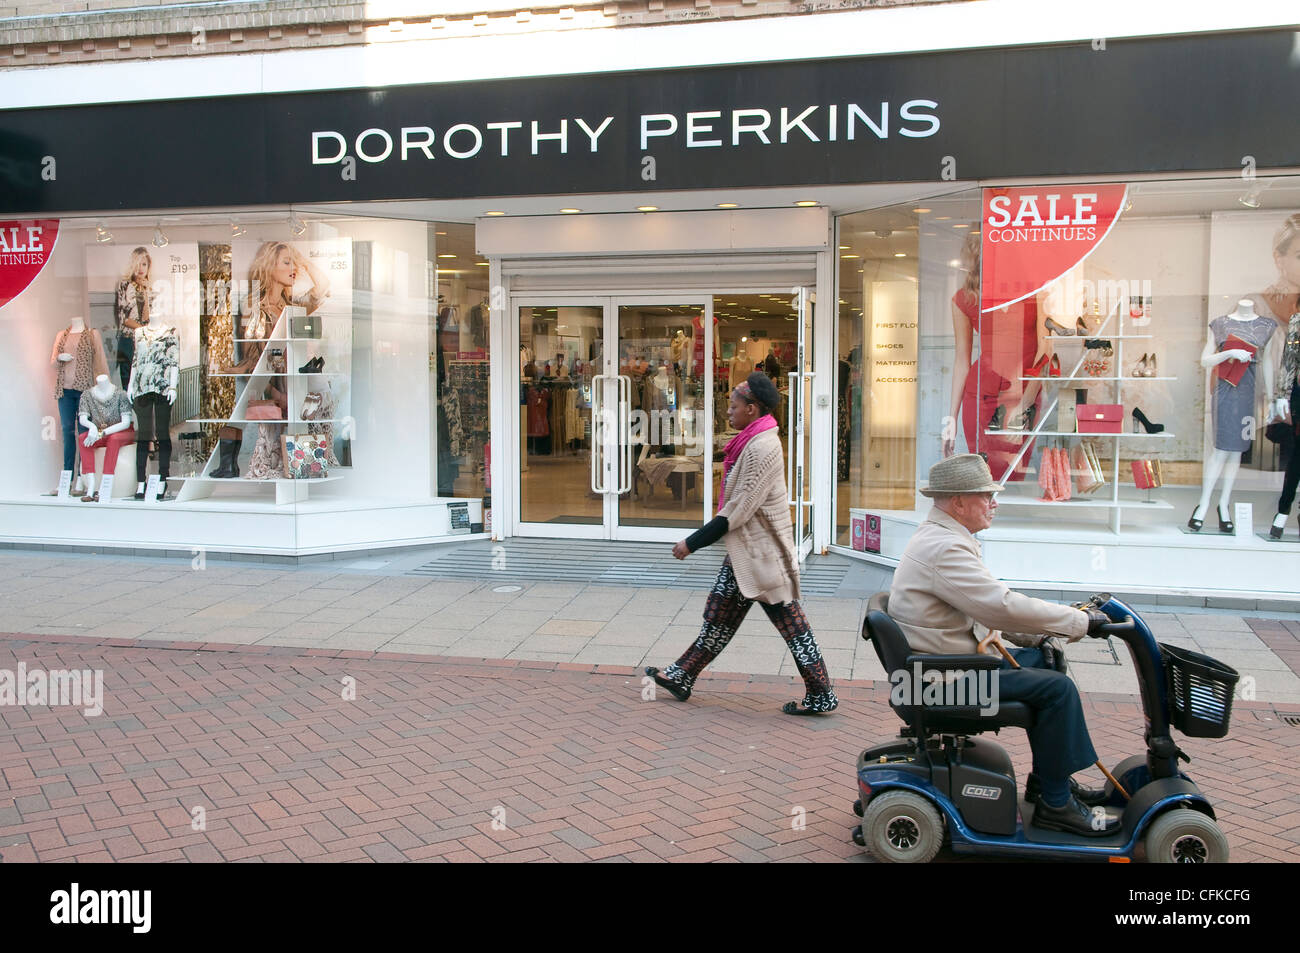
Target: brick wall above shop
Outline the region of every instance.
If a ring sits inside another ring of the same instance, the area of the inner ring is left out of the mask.
[[[794,16],[885,7],[964,2],[973,0],[612,0],[596,3],[471,0],[364,0],[228,0],[224,2],[181,3],[158,0],[28,0],[18,3],[0,3],[0,70],[29,66],[343,46],[482,35],[643,26],[767,16]]]

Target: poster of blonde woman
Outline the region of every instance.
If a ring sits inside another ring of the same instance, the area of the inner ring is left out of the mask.
[[[249,420],[248,402],[270,400],[278,410],[277,423],[260,422],[252,454],[241,476],[252,481],[283,478],[282,437],[302,433],[326,437],[325,465],[330,468],[349,465],[351,429],[350,390],[352,342],[352,247],[349,238],[312,241],[239,242],[232,245],[235,317],[232,354],[213,353],[215,373],[236,377],[236,417]]]

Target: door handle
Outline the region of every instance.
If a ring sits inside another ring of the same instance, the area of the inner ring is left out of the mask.
[[[620,374],[617,378],[619,387],[619,430],[617,436],[620,444],[621,470],[618,483],[618,493],[622,494],[630,492],[632,488],[632,446],[630,438],[630,409],[631,387],[630,376]]]
[[[794,471],[795,457],[797,450],[798,430],[797,426],[791,426],[796,423],[795,413],[796,399],[801,397],[797,392],[799,372],[791,372],[787,374],[788,386],[787,429],[788,433],[787,448],[787,489],[791,497],[788,501],[788,505],[795,506],[799,503],[796,497],[794,482]]]
[[[604,428],[603,424],[604,406],[604,383],[607,375],[593,375],[592,380],[592,436],[591,459],[591,488],[594,493],[604,493],[603,478],[598,476],[604,470]]]

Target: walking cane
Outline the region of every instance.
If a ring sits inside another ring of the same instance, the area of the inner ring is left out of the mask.
[[[1013,658],[1000,639],[1000,630],[991,630],[987,637],[977,643],[977,648],[982,654],[991,641],[998,651],[1015,670],[1021,668],[1017,661]],[[1099,758],[1094,764],[1123,796],[1127,802],[1131,797],[1122,785],[1102,763]]]

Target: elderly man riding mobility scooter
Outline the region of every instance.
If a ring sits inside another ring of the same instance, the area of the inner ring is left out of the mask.
[[[1223,737],[1227,730],[1237,672],[1205,656],[1157,643],[1147,625],[1124,603],[1104,593],[1070,608],[1013,593],[988,572],[973,534],[991,524],[998,487],[980,456],[964,455],[936,463],[924,493],[937,503],[904,552],[890,594],[878,593],[870,602],[863,635],[873,643],[891,683],[890,703],[906,724],[899,739],[864,750],[857,761],[860,798],[853,807],[864,823],[853,831],[854,841],[885,861],[924,862],[933,858],[947,837],[956,853],[1128,861],[1137,855],[1156,862],[1220,862],[1229,852],[1208,800],[1178,768],[1178,759],[1189,760],[1171,736],[1171,726],[1192,737]],[[1079,786],[1068,776],[1095,759],[1077,692],[1051,642],[1008,652],[994,633],[976,644],[973,628],[976,621],[990,628],[1039,623],[1038,631],[1075,638],[1113,636],[1128,645],[1139,683],[1145,723],[1146,753],[1123,761],[1110,773],[1104,789],[1093,791]],[[978,735],[1007,726],[1028,731],[1035,762],[1021,800],[1010,759],[1002,748]]]

